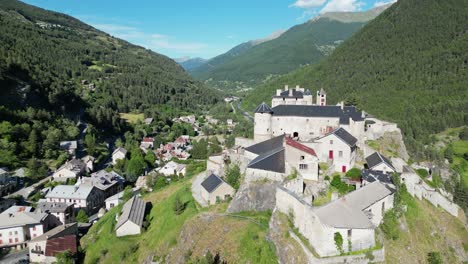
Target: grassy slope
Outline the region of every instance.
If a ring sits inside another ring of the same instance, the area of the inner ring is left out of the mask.
[[[385,240],[386,263],[425,263],[429,252],[436,251],[440,252],[444,259],[444,263],[460,263],[460,259],[456,256],[468,247],[468,232],[466,228],[459,219],[453,217],[441,209],[433,206],[424,200],[421,201],[406,195],[402,198],[409,208],[402,219],[410,232],[401,232],[400,238],[394,241],[390,240]]]
[[[113,229],[115,224],[115,214],[121,207],[111,210],[96,224],[92,227],[87,235],[81,239],[82,246],[86,251],[85,263],[130,263],[141,262],[151,255],[158,257],[164,257],[170,253],[171,248],[177,245],[177,239],[183,227],[186,222],[193,223],[195,216],[208,210],[198,208],[193,199],[190,190],[190,179],[185,180],[175,183],[161,190],[146,195],[144,199],[152,203],[153,207],[150,214],[150,226],[142,235],[117,238]],[[225,217],[218,220],[217,226],[221,228],[230,223],[234,228],[226,243],[221,245],[220,253],[226,253],[226,258],[235,261],[259,263],[269,263],[276,260],[274,250],[265,238],[267,228],[259,226],[243,219]],[[172,204],[177,195],[188,204],[183,214],[176,216],[173,211]],[[214,239],[212,232],[205,232],[200,240],[209,243],[210,239]],[[266,216],[254,214],[250,216],[258,219],[262,222],[268,222],[269,216],[265,219]],[[201,256],[203,248],[194,248],[193,258]],[[221,205],[209,208],[210,211],[224,211]]]

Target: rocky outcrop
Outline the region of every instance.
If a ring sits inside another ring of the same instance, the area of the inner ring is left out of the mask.
[[[273,210],[275,206],[276,200],[275,196],[277,183],[273,182],[246,182],[241,185],[234,198],[228,207],[227,212],[232,213],[247,211],[262,211]]]

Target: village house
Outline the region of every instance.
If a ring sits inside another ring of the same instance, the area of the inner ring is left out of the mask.
[[[295,171],[306,180],[319,181],[318,168],[318,160],[317,155],[313,149],[284,135],[280,135],[271,139],[255,144],[244,149],[244,156],[250,161],[247,166],[246,175],[250,180],[268,179],[276,181],[283,181],[287,176]]]
[[[276,199],[276,208],[281,212],[288,215],[293,215],[294,225],[298,230],[309,242],[320,257],[335,256],[341,253],[337,248],[334,237],[336,233],[339,233],[343,239],[343,246],[342,248],[344,252],[357,251],[371,248],[376,245],[375,229],[382,221],[384,213],[393,207],[394,190],[380,182],[376,181],[331,202],[321,207],[314,207],[292,192],[281,186],[277,188]]]
[[[96,212],[101,207],[104,205],[104,201],[105,199],[103,193],[94,186],[84,185],[74,185],[76,186],[68,185],[58,185],[51,191],[46,195],[46,201],[49,202],[73,204],[76,211],[77,210],[83,209],[89,214]]]
[[[150,117],[149,118],[145,118],[144,121],[144,122],[146,125],[150,125],[153,121],[154,119]]]
[[[30,206],[25,206],[13,205],[1,213],[2,214],[18,213],[23,212],[32,212],[34,208]]]
[[[151,150],[154,146],[154,138],[150,137],[144,137],[140,145],[140,149],[144,151],[144,153],[147,153],[148,150]]]
[[[86,172],[90,173],[90,172],[94,171],[94,166],[95,158],[93,156],[87,155],[81,159],[86,166]]]
[[[390,160],[389,160],[378,152],[374,152],[373,154],[369,155],[366,159],[367,166],[369,170],[378,171],[385,173],[392,173],[396,172],[396,171]]]
[[[58,226],[39,236],[35,238],[28,242],[29,256],[30,262],[37,263],[57,263],[56,255],[61,252],[68,251],[73,255],[77,254],[78,244],[78,230],[77,223],[73,223],[69,224],[63,225]]]
[[[113,153],[112,154],[112,164],[114,165],[116,164],[118,160],[125,159],[127,154],[127,150],[123,148],[119,147],[120,148],[115,149]]]
[[[0,248],[5,247],[10,247],[23,248],[26,242],[32,238],[38,237],[51,228],[50,220],[51,216],[45,213],[27,212],[15,212],[17,213],[0,214]]]
[[[125,203],[122,209],[122,211],[118,219],[117,223],[115,227],[117,237],[131,235],[136,235],[141,233],[142,229],[143,222],[145,215],[145,209],[146,205],[145,201],[134,195],[130,200]]]
[[[56,181],[64,182],[69,179],[75,179],[79,176],[86,171],[87,166],[82,160],[76,159],[75,158],[69,161],[68,161],[53,173],[53,180]]]
[[[214,174],[209,175],[201,184],[202,188],[201,193],[202,198],[209,204],[215,204],[220,201],[224,201],[230,197],[232,198],[235,193],[235,189],[232,187],[221,178]]]
[[[126,180],[120,175],[114,171],[101,170],[94,173],[89,177],[80,177],[77,184],[96,187],[100,191],[101,191],[104,198],[109,197],[123,190],[123,186]]]
[[[109,210],[118,205],[121,203],[122,203],[125,190],[120,192],[112,196],[107,198],[105,201],[106,207],[105,205],[106,210]],[[132,189],[132,193],[133,195],[137,195],[139,193],[139,189],[137,189],[136,187]]]
[[[319,161],[328,163],[334,167],[334,171],[339,172],[346,172],[350,169],[354,167],[357,149],[356,142],[357,144],[357,139],[349,133],[343,128],[339,128],[332,131],[326,135],[320,138],[314,140],[310,145],[315,147],[313,148],[317,150]]]
[[[3,212],[12,206],[14,206],[16,204],[16,200],[8,198],[4,198],[0,197],[0,213]]]
[[[67,151],[69,154],[70,155],[74,157],[76,153],[77,145],[77,141],[63,141],[61,142],[60,143],[60,149],[63,150]]]
[[[170,176],[174,175],[179,176],[185,176],[186,172],[186,165],[184,164],[179,164],[173,161],[171,161],[165,165],[164,166],[157,169],[155,170],[159,173],[165,176]]]
[[[393,183],[392,179],[391,174],[380,171],[377,171],[365,169],[361,171],[361,185],[366,185],[373,182],[378,181],[385,184],[392,185]]]
[[[53,215],[57,220],[58,221],[57,225],[61,225],[70,223],[75,222],[75,217],[74,204],[62,202],[39,202],[36,207],[36,211]]]

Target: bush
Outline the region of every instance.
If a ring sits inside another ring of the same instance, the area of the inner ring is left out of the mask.
[[[443,263],[442,258],[440,252],[430,252],[428,255],[428,264],[441,264]]]
[[[354,168],[350,169],[350,170],[346,172],[346,177],[348,177],[354,180],[358,180],[361,179],[361,171],[357,168]]]
[[[89,221],[88,217],[86,213],[83,209],[80,209],[76,217],[76,221],[80,223],[87,223]]]
[[[182,214],[185,209],[185,205],[182,201],[178,195],[174,201],[173,206],[173,210],[176,215],[178,215]]]
[[[240,185],[240,179],[241,175],[239,166],[237,164],[233,164],[229,166],[226,171],[226,179],[227,183],[231,185],[235,190],[239,189]]]
[[[335,232],[334,235],[334,239],[336,247],[341,254],[343,254],[343,240],[342,236],[339,232]]]
[[[381,227],[384,234],[387,239],[395,240],[399,238],[400,233],[398,220],[397,215],[394,210],[390,210],[385,213]]]
[[[421,169],[417,169],[416,172],[421,178],[425,178],[428,177],[429,174],[427,170],[422,168]]]
[[[341,179],[340,175],[335,175],[332,180],[331,182],[331,186],[335,187],[338,191],[340,195],[343,195],[349,192],[354,190],[355,187],[354,186],[350,186],[345,183],[341,181]]]

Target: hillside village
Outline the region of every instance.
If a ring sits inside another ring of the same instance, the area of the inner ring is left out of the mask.
[[[143,137],[139,146],[141,153],[154,155],[154,170],[146,171],[133,182],[129,182],[114,169],[129,156],[125,147],[116,147],[110,156],[106,169],[96,169],[95,158],[89,155],[77,159],[78,141],[60,142],[60,148],[67,152],[70,158],[52,174],[45,188],[39,190],[40,198],[32,206],[20,205],[13,199],[3,197],[0,229],[2,236],[1,247],[28,248],[30,262],[53,262],[61,252],[66,251],[72,256],[78,255],[79,238],[111,210],[115,213],[115,237],[141,234],[150,223],[147,216],[151,207],[144,199],[146,194],[185,177],[192,177],[191,190],[194,199],[200,207],[210,207],[227,202],[227,213],[235,213],[271,210],[274,216],[280,214],[287,216],[295,232],[294,237],[301,244],[309,263],[337,263],[345,262],[367,263],[371,254],[373,261],[385,262],[385,245],[377,230],[384,220],[387,212],[398,206],[395,197],[404,185],[409,194],[419,199],[424,199],[455,217],[464,217],[463,210],[454,203],[450,194],[432,187],[416,173],[414,168],[407,164],[408,155],[401,141],[401,155],[388,157],[372,148],[368,143],[391,134],[402,135],[396,124],[380,120],[342,102],[336,105],[328,105],[325,89],[312,93],[309,89],[285,86],[272,96],[271,106],[263,102],[254,111],[254,138],[236,137],[233,145],[207,157],[206,162],[197,173],[187,172],[195,138],[183,135],[170,142],[155,147],[153,137]],[[4,183],[18,180],[16,174],[3,170]],[[195,116],[182,116],[176,120],[195,126]],[[237,168],[238,177],[233,180],[230,176],[233,167]],[[57,246],[56,241],[75,241]],[[208,119],[208,124],[217,124],[218,120]],[[146,118],[145,123],[153,122]]]

